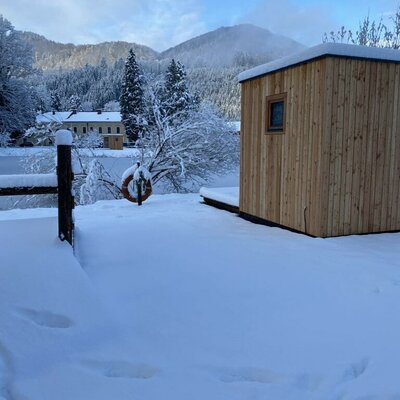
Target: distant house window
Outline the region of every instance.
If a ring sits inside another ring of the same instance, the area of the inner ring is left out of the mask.
[[[93,132],[93,127],[90,127],[90,131]]]
[[[108,134],[111,134],[111,127],[108,127],[107,130]]]
[[[119,134],[120,134],[120,127],[117,127],[116,129],[116,133]]]
[[[76,133],[77,133],[77,127],[73,127],[73,132]]]
[[[82,131],[85,135],[86,131],[86,127],[83,127],[82,130]]]
[[[102,127],[99,127],[98,130],[99,133],[102,134]]]
[[[286,109],[286,93],[275,95],[267,96],[266,101],[266,108],[267,106],[266,115],[266,132],[271,134],[276,133],[283,133],[284,131],[286,119],[285,117]]]

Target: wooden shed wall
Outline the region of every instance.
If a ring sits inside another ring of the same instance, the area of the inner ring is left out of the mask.
[[[325,205],[323,211],[327,222],[325,230],[327,237],[347,234],[391,231],[400,229],[400,101],[399,97],[400,85],[400,64],[367,60],[359,60],[340,58],[331,58],[333,78],[332,105],[326,109],[325,119],[332,122],[328,130],[330,141],[329,162],[328,197],[323,199]]]
[[[331,57],[326,57],[242,83],[240,211],[244,213],[311,234],[322,237],[358,233],[400,230],[399,196],[400,168],[400,119],[397,115],[400,110],[399,88],[400,64]],[[266,96],[287,92],[285,133],[272,135],[265,133]]]

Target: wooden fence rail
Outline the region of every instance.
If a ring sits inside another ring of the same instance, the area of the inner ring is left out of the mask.
[[[57,156],[57,174],[37,174],[15,175],[0,175],[0,196],[48,194],[58,194],[58,236],[62,241],[66,240],[73,246],[73,235],[74,227],[72,211],[74,207],[74,197],[72,191],[73,174],[72,169],[71,156],[72,136],[70,131],[64,130],[59,130],[56,134]]]

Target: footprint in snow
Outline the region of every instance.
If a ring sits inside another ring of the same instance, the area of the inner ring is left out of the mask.
[[[146,364],[134,364],[124,361],[105,361],[87,360],[82,363],[83,366],[103,375],[109,378],[117,378],[140,379],[147,379],[151,378],[159,372],[157,368],[150,366]]]
[[[22,317],[28,319],[37,325],[44,327],[53,328],[68,328],[72,326],[72,321],[65,316],[47,311],[42,311],[26,308],[20,308],[17,310],[17,314]]]
[[[227,369],[223,370],[220,376],[220,380],[227,383],[240,382],[246,382],[268,384],[272,384],[280,382],[282,380],[282,376],[277,373],[267,369],[251,367],[247,367],[245,368],[235,368]]]

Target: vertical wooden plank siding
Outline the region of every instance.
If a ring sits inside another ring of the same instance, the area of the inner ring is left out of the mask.
[[[309,230],[314,232],[320,230],[319,223],[321,216],[321,204],[322,200],[321,196],[323,192],[321,189],[322,171],[321,167],[322,161],[322,140],[323,112],[321,103],[324,101],[325,89],[325,78],[326,62],[324,63],[313,63],[313,80],[319,80],[319,85],[313,85],[313,96],[314,96],[312,112],[312,126],[310,132],[312,140],[308,140],[311,146],[311,155],[309,163],[309,176],[308,176],[310,191],[309,189],[308,209],[310,213],[307,216],[310,222]],[[313,214],[313,218],[309,217]]]
[[[360,140],[357,148],[360,153],[360,172],[358,208],[358,224],[357,229],[353,224],[352,226],[356,231],[361,232],[363,231],[363,222],[365,219],[366,212],[365,205],[367,201],[367,192],[368,188],[367,179],[367,172],[366,174],[367,166],[368,142],[366,139],[365,133],[368,129],[368,122],[370,117],[369,113],[364,112],[366,108],[368,111],[372,103],[370,102],[371,90],[373,93],[373,83],[372,81],[374,74],[373,64],[369,63],[365,63],[365,74],[364,81],[365,83],[364,90],[360,90],[362,93],[362,99],[358,111],[361,115],[362,119],[361,131],[359,132]],[[370,81],[370,84],[365,84]]]
[[[320,163],[321,177],[320,185],[321,195],[320,214],[317,231],[319,231],[321,236],[328,236],[330,233],[330,228],[332,224],[332,214],[329,207],[330,201],[330,185],[325,183],[330,181],[330,177],[334,170],[331,166],[331,140],[336,135],[332,135],[332,125],[333,115],[336,115],[337,104],[332,101],[337,98],[337,87],[338,73],[334,74],[336,79],[332,79],[335,65],[339,60],[336,58],[327,58],[324,74],[325,78],[324,93],[322,94],[323,102],[321,105],[320,117],[322,121],[321,128],[321,158]]]
[[[300,168],[298,172],[298,186],[296,195],[298,208],[296,214],[297,218],[296,225],[296,229],[306,232],[310,231],[309,227],[310,223],[310,204],[308,203],[309,191],[309,182],[308,178],[309,172],[309,164],[311,156],[310,140],[312,139],[311,131],[312,120],[311,122],[312,108],[314,105],[313,88],[315,83],[312,74],[314,63],[306,63],[306,84],[303,101],[304,106],[302,123],[303,129],[298,136],[299,138],[300,155],[299,162]]]
[[[377,175],[379,151],[378,149],[379,137],[379,131],[381,110],[383,70],[384,66],[382,63],[378,63],[377,68],[375,98],[373,111],[374,117],[373,124],[370,128],[371,152],[370,154],[371,172],[371,183],[369,203],[368,226],[368,231],[374,232],[374,224],[376,193]]]
[[[241,212],[317,236],[323,237],[362,233],[400,230],[400,64],[373,60],[365,60],[327,56],[247,81],[242,84],[240,207]],[[286,93],[286,125],[283,134],[265,134],[266,96],[280,93]]]
[[[333,89],[332,108],[331,117],[326,119],[330,127],[329,133],[330,139],[329,157],[330,169],[329,179],[326,181],[329,183],[328,188],[329,197],[328,202],[328,214],[327,231],[328,237],[337,227],[335,225],[336,217],[334,210],[339,209],[339,197],[334,195],[337,193],[337,182],[340,177],[340,163],[337,163],[341,153],[341,141],[343,128],[342,124],[343,120],[345,81],[345,63],[338,58],[333,58],[333,69],[330,70],[331,76],[327,75],[326,79],[332,82]],[[321,221],[322,226],[325,222]]]
[[[390,163],[389,170],[390,168],[389,182],[391,189],[389,196],[389,205],[387,219],[387,224],[392,230],[397,228],[395,227],[400,225],[400,207],[399,203],[400,193],[399,194],[400,186],[400,162],[399,158],[400,150],[400,119],[398,113],[400,109],[400,65],[395,65],[394,95],[393,114],[391,132],[391,141],[390,146],[391,150],[390,159]]]

